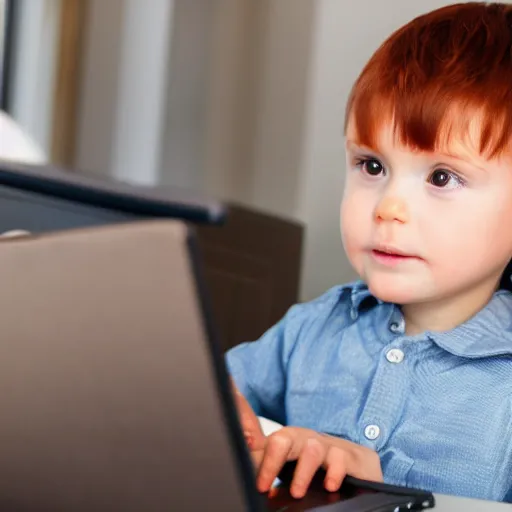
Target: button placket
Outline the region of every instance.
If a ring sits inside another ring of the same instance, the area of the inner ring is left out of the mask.
[[[400,419],[407,394],[406,390],[409,373],[405,364],[406,354],[402,346],[406,341],[403,337],[399,336],[381,352],[377,370],[373,379],[363,412],[360,418],[360,432],[362,443],[371,448],[378,451],[387,441],[396,424]]]

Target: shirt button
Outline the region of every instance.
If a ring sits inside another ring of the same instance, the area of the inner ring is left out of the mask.
[[[368,425],[365,429],[364,433],[366,438],[370,440],[374,440],[378,438],[380,434],[380,428],[376,425]]]
[[[398,333],[400,329],[400,325],[396,322],[394,322],[389,325],[389,327],[390,331],[394,333]]]
[[[402,350],[398,349],[392,349],[388,351],[386,355],[386,359],[391,363],[397,364],[401,363],[404,359],[404,354]]]

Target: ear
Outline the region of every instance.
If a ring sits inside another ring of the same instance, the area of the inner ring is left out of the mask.
[[[262,450],[264,447],[266,438],[263,432],[258,418],[249,403],[232,382],[236,406],[238,412],[240,424],[247,444],[250,451]]]

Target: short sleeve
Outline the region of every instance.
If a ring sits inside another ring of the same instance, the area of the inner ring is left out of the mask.
[[[287,424],[286,398],[290,367],[307,354],[308,349],[314,350],[320,347],[330,328],[339,330],[350,317],[348,313],[354,284],[333,287],[324,294],[312,301],[291,307],[281,321],[268,330],[258,341],[238,345],[226,353],[227,369],[241,393],[246,397],[256,414],[285,425]],[[307,368],[307,360],[294,367]]]
[[[245,396],[257,415],[262,416],[280,423],[285,423],[284,397],[286,389],[286,368],[289,355],[296,337],[293,333],[295,321],[292,308],[282,320],[271,328],[257,341],[241,344],[228,351],[226,355],[227,369],[241,393]]]

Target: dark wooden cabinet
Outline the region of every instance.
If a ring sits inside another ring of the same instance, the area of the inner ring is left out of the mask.
[[[279,320],[298,299],[303,237],[303,228],[301,224],[237,205],[228,205],[227,220],[222,226],[197,225],[197,231],[201,256],[216,327],[219,333],[222,348],[226,350],[242,342],[256,340],[270,327]]]

